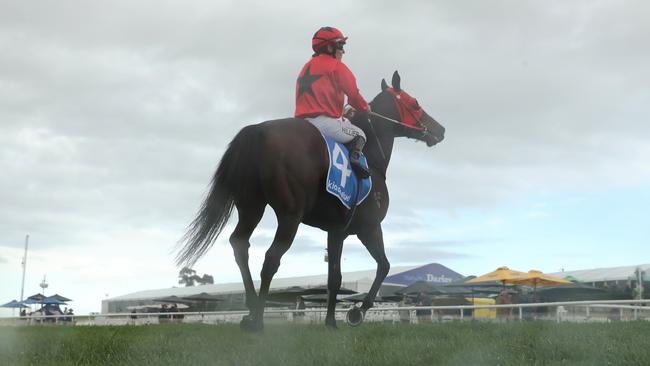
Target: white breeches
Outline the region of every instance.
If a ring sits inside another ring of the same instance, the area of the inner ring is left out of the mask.
[[[333,138],[336,142],[343,143],[348,143],[356,136],[362,136],[365,141],[366,137],[362,129],[350,123],[350,121],[342,117],[340,118],[335,118],[323,115],[311,118],[304,118],[316,127],[325,136]]]

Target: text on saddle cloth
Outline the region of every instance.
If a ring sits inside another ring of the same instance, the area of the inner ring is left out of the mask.
[[[329,158],[329,166],[326,184],[326,191],[338,198],[346,208],[351,209],[354,198],[357,198],[356,205],[361,204],[369,194],[372,186],[372,182],[371,177],[362,180],[359,194],[357,195],[356,191],[358,186],[357,182],[358,178],[354,173],[349,158],[349,151],[344,145],[335,141],[331,138],[323,136],[326,142]],[[364,167],[368,168],[368,164],[365,157],[362,153],[359,160]]]

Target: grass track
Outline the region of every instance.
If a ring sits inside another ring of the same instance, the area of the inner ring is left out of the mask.
[[[36,327],[0,327],[0,365],[302,365],[506,365],[650,365],[650,322],[633,322],[602,324],[561,324],[538,322],[491,324],[465,322],[418,325],[366,324],[357,328],[350,328],[344,325],[336,332],[319,325],[268,325],[261,334],[242,333],[237,325],[172,325],[105,327]]]

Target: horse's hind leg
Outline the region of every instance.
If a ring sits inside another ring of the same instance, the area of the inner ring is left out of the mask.
[[[281,215],[276,213],[278,220],[278,225],[274,239],[272,244],[266,253],[261,275],[261,282],[258,300],[258,312],[255,314],[254,318],[259,328],[263,328],[263,315],[266,298],[269,291],[271,281],[274,275],[277,271],[279,267],[281,258],[290,247],[295,237],[301,218],[299,214],[286,213]]]
[[[234,254],[236,262],[240,270],[246,294],[246,305],[252,315],[257,306],[258,301],[249,267],[249,250],[250,244],[249,240],[253,231],[263,216],[265,204],[259,205],[251,205],[247,206],[241,205],[237,205],[238,215],[238,222],[235,229],[230,237],[230,241]],[[240,324],[245,328],[246,319]]]

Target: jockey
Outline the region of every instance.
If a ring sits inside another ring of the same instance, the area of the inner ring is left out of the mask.
[[[296,85],[296,106],[295,117],[307,120],[320,130],[323,135],[333,138],[337,142],[346,144],[350,152],[350,162],[355,173],[362,178],[366,178],[370,175],[368,170],[360,164],[359,157],[366,140],[366,136],[362,129],[350,123],[349,119],[343,118],[344,94],[348,99],[348,103],[355,109],[361,112],[369,113],[369,105],[359,92],[354,75],[341,60],[344,53],[343,48],[347,39],[339,30],[333,27],[322,27],[314,35],[312,39],[312,48],[315,52],[311,59],[303,67],[299,74]]]

